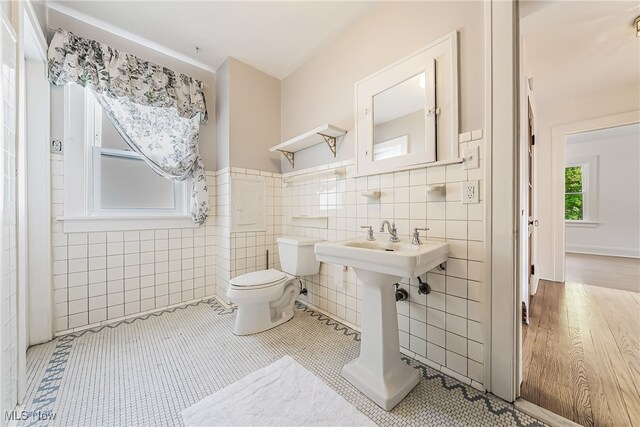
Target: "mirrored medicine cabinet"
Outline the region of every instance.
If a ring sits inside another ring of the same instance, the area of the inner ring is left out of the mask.
[[[458,78],[457,33],[453,32],[415,53],[391,65],[356,83],[355,87],[356,145],[356,166],[358,175],[368,175],[409,168],[416,165],[446,164],[458,159]]]

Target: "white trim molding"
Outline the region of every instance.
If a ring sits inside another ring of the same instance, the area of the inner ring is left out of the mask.
[[[488,80],[487,89],[487,134],[486,138],[487,192],[486,203],[489,208],[487,216],[487,268],[491,271],[487,281],[490,292],[486,303],[490,312],[490,335],[485,338],[485,343],[491,346],[489,362],[491,366],[489,391],[506,401],[513,402],[517,395],[517,362],[520,356],[517,346],[518,334],[517,301],[520,301],[518,273],[518,193],[517,182],[518,174],[518,139],[518,18],[517,3],[492,0],[485,12],[485,35],[488,45],[486,55]]]
[[[593,228],[598,227],[599,223],[599,222],[594,221],[578,220],[565,220],[565,226],[569,227],[584,228]]]
[[[187,215],[165,216],[98,216],[76,217],[56,217],[56,221],[63,222],[63,233],[90,232],[122,231],[135,230],[169,229],[182,228],[198,228],[191,217]]]

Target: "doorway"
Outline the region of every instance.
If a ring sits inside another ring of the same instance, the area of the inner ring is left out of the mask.
[[[522,339],[520,397],[537,412],[568,419],[583,425],[636,425],[640,417],[640,316],[640,232],[638,219],[640,190],[640,151],[625,151],[620,138],[640,144],[640,100],[637,96],[640,84],[636,33],[628,26],[640,12],[638,5],[631,2],[522,2],[520,11],[521,37],[521,93],[531,96],[535,120],[533,197],[529,202],[535,215],[526,219],[534,224],[522,225],[520,266],[533,264],[533,281],[520,274],[521,283],[540,281],[537,287],[532,285],[527,319],[523,317],[521,333]],[[521,172],[521,199],[528,199],[526,184],[529,177]],[[629,214],[625,231],[608,228],[622,223]],[[522,105],[521,129],[523,133],[527,109]],[[526,171],[528,159],[522,154],[519,167]],[[599,152],[590,149],[598,139],[601,146]],[[525,140],[521,139],[521,152],[527,152]],[[598,54],[592,48],[599,43],[601,47]],[[535,262],[527,259],[530,252]]]
[[[640,293],[640,222],[638,215],[640,208],[640,124],[635,123],[567,135],[565,142],[565,282]]]

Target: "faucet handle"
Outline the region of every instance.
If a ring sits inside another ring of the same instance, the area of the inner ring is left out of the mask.
[[[373,227],[368,225],[366,226],[362,226],[359,228],[367,229],[367,240],[370,241],[375,241],[375,239],[373,233]]]
[[[427,227],[422,228],[416,227],[414,227],[411,244],[414,245],[421,245],[422,241],[420,240],[420,236],[419,231],[427,231],[430,229]]]

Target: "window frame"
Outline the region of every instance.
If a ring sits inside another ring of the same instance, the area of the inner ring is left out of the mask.
[[[564,219],[566,225],[571,226],[597,226],[597,206],[598,160],[597,155],[591,155],[582,157],[568,158],[565,163],[564,169],[565,175],[563,182],[565,185],[563,192],[565,196],[565,202],[567,194],[581,194],[576,192],[566,192],[566,169],[572,167],[581,167],[582,175],[583,214],[583,220],[572,220]]]
[[[94,142],[100,124],[96,125],[96,109],[100,111],[94,98],[86,92],[90,91],[72,83],[63,87],[63,139],[64,144],[63,159],[63,182],[64,204],[63,215],[55,218],[61,222],[65,233],[84,232],[162,229],[179,228],[197,228],[189,212],[189,188],[190,180],[176,181],[174,195],[176,201],[174,210],[158,209],[95,209],[96,198],[94,193],[99,190],[95,177],[94,159],[96,152]],[[122,150],[129,157],[138,156],[137,153]],[[97,121],[101,121],[100,115]]]
[[[137,208],[125,209],[109,209],[101,208],[101,155],[106,154],[116,157],[143,160],[139,154],[132,150],[121,150],[102,147],[102,108],[88,88],[85,92],[85,123],[87,138],[86,144],[88,171],[87,177],[88,187],[94,190],[87,193],[89,215],[103,216],[124,215],[147,215],[154,216],[177,215],[186,215],[188,206],[184,203],[188,196],[187,191],[186,181],[173,180],[173,189],[174,209]]]

